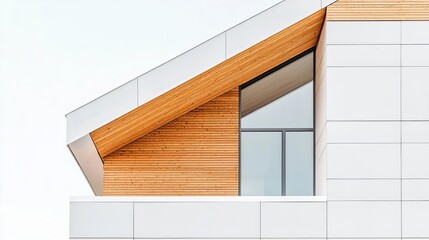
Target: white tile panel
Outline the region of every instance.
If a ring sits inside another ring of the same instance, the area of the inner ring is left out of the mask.
[[[328,238],[373,238],[377,237],[382,238],[401,237],[401,201],[349,201],[343,202],[339,201],[335,202],[330,202],[328,202]]]
[[[315,62],[316,72],[318,76],[322,76],[322,75],[325,70],[324,63],[326,60],[325,52],[326,48],[326,22],[323,27],[320,34],[318,43],[316,49]],[[316,83],[316,89],[317,89],[319,84]]]
[[[175,240],[207,240],[207,238],[174,238],[133,238],[136,239],[155,240],[170,240],[174,239]],[[210,240],[236,240],[236,238],[210,238]],[[254,240],[254,238],[240,238],[240,240]],[[291,240],[293,239],[289,239],[287,240]],[[311,240],[310,238],[309,240]],[[316,240],[315,238],[314,240]]]
[[[320,237],[322,238],[326,236],[326,203],[322,202],[305,203],[299,202],[293,203],[261,203],[261,238],[288,238],[301,237],[316,238]]]
[[[327,239],[343,240],[398,240],[398,238],[329,238]]]
[[[245,202],[224,203],[209,202],[205,203],[191,202],[183,203],[135,203],[135,238],[239,238],[254,238],[259,237],[260,231],[260,204]]]
[[[402,44],[429,44],[429,21],[402,21]]]
[[[318,44],[317,42],[315,61],[316,60],[315,64],[316,70],[316,90],[317,92],[319,88],[326,71],[326,53],[325,55],[326,49],[326,23],[325,23],[320,34],[319,40]]]
[[[327,116],[327,83],[325,79],[322,79],[322,82],[317,92],[316,93],[316,100],[315,105],[316,111],[315,128],[316,140],[318,140],[322,132],[326,126]]]
[[[402,118],[405,120],[429,120],[429,67],[402,67]]]
[[[327,167],[328,178],[400,178],[400,144],[328,144],[327,149],[327,154],[328,158]]]
[[[68,145],[69,148],[75,158],[88,181],[92,189],[96,195],[102,195],[103,187],[103,173],[104,175],[103,163],[93,142],[89,134],[88,134],[78,139]]]
[[[323,56],[323,58],[321,64],[320,64],[318,69],[316,69],[316,74],[315,89],[316,93],[320,91],[320,88],[323,83],[326,82],[327,77],[326,74],[327,70],[326,65],[326,56]]]
[[[429,178],[429,143],[421,144],[411,144],[404,143],[402,146],[402,178]]]
[[[315,110],[316,114],[315,123],[316,148],[315,151],[316,158],[315,175],[315,185],[316,195],[321,196],[326,196],[326,161],[327,161],[325,148],[327,141],[326,127],[327,101],[327,97],[326,93],[327,88],[326,79],[326,57],[325,53],[326,47],[326,23],[322,29],[317,47],[315,56],[316,60],[315,64],[316,68],[316,74],[315,85],[316,93]]]
[[[399,179],[391,180],[387,180],[361,179],[357,180],[357,179],[350,180],[344,179],[339,180],[328,180],[328,192],[327,196],[328,200],[401,200],[401,183]]]
[[[327,120],[400,120],[400,67],[331,67],[327,69],[327,90],[328,94],[327,111]]]
[[[326,196],[327,192],[327,162],[326,151],[327,150],[323,151],[320,157],[316,162],[316,171],[315,175],[316,185],[315,183],[316,191],[316,196]]]
[[[334,66],[400,66],[400,45],[327,45],[327,49],[325,54],[328,54],[327,61],[327,67]]]
[[[185,82],[225,60],[225,33],[222,33],[196,47],[144,74],[138,78],[138,94],[139,106]]]
[[[67,142],[68,144],[102,126],[133,109],[137,107],[137,80],[133,80],[123,85],[104,95],[66,115],[67,119]]]
[[[429,238],[429,201],[404,201],[402,205],[402,229],[403,237],[424,237]]]
[[[416,238],[400,238],[403,240],[416,240]],[[418,238],[418,240],[429,240],[429,237],[425,238]]]
[[[402,196],[403,200],[429,200],[429,179],[403,179],[402,184]],[[427,172],[428,168],[426,168]]]
[[[269,240],[304,240],[301,238],[262,238],[260,239]],[[304,238],[307,240],[326,240],[326,238]]]
[[[103,238],[133,238],[133,203],[92,203],[74,202],[70,204],[70,238],[88,238],[92,237]]]
[[[402,65],[405,66],[429,66],[429,45],[402,45]]]
[[[143,238],[146,240],[171,240],[171,238]],[[212,238],[209,240],[237,240],[237,238]],[[306,238],[306,240],[325,240],[325,238]],[[283,240],[280,238],[274,238],[272,239],[268,238],[264,238],[264,240]],[[286,238],[288,239],[283,239],[286,240],[303,240],[300,238]],[[188,238],[174,238],[174,240],[191,240]],[[192,240],[208,240],[205,238],[192,238]],[[247,238],[249,239],[243,238],[238,238],[241,240],[256,240],[253,238]],[[134,238],[137,239],[144,239],[142,238]],[[79,240],[81,240],[80,238]],[[84,240],[86,240],[85,238]],[[109,240],[111,240],[110,238]],[[114,238],[113,240],[115,240]]]
[[[242,51],[267,38],[291,25],[299,21],[320,9],[320,0],[312,0],[308,1],[296,0],[288,0],[282,2],[263,12],[226,31],[227,43],[227,58],[233,56]]]
[[[316,142],[316,151],[315,149],[316,156],[315,156],[318,161],[321,156],[323,150],[324,151],[327,144],[327,132],[325,127]]]
[[[401,127],[400,122],[328,122],[327,125],[328,136],[327,134],[328,143],[400,143],[400,129]]]
[[[426,121],[422,122],[402,122],[402,141],[405,143],[429,143],[429,121]]]
[[[70,240],[74,240],[72,239],[77,240],[75,239],[84,240],[96,240],[94,239],[99,240],[118,240],[129,239],[133,239],[132,237],[130,238],[100,238],[96,237],[98,238],[69,238]]]
[[[400,44],[401,38],[401,26],[399,21],[327,21],[327,44]]]
[[[327,56],[323,55],[322,60],[318,66],[316,68],[316,78],[315,89],[317,93],[320,89],[321,84],[325,81],[326,81],[326,69],[327,71],[326,64],[326,57]]]
[[[316,48],[316,55],[315,57],[316,61],[315,65],[317,70],[317,66],[320,65],[321,61],[322,61],[322,57],[324,54],[324,53],[326,46],[326,22],[324,22],[324,23],[321,30],[318,42]]]

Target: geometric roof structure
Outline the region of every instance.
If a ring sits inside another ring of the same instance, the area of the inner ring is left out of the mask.
[[[368,20],[429,20],[428,2],[424,0],[410,1],[406,0],[390,1],[367,0],[364,4],[357,0],[319,0],[315,1],[285,0],[223,32],[182,54],[128,82],[83,106],[67,114],[67,144],[82,170],[96,195],[102,195],[103,167],[103,158],[125,145],[151,132],[234,88],[242,85],[253,79],[310,50],[315,48],[326,15],[329,21]],[[332,2],[336,3],[326,8]]]
[[[315,47],[325,18],[325,6],[318,1],[287,0],[283,1],[210,39],[173,59],[153,69],[77,109],[67,114],[67,144],[82,170],[96,195],[102,195],[103,158],[114,151],[236,87],[241,85],[295,57]]]

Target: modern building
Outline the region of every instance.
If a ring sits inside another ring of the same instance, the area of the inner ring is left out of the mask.
[[[67,115],[67,144],[97,196],[72,197],[70,204],[70,239],[411,239],[429,239],[429,0],[308,0],[285,0],[214,37],[177,57],[98,98]]]

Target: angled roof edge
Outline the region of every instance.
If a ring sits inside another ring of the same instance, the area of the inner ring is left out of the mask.
[[[125,116],[138,116],[155,122],[146,128],[137,127],[139,134],[132,136],[134,140],[142,136],[151,129],[155,129],[214,98],[221,92],[226,92],[231,87],[221,84],[222,89],[216,87],[212,93],[204,93],[202,99],[190,104],[193,100],[185,95],[177,96],[178,90],[191,86],[198,82],[199,88],[207,89],[207,84],[202,83],[213,77],[216,81],[223,78],[214,77],[216,73],[222,75],[222,63],[225,68],[225,61],[230,66],[234,65],[241,69],[252,51],[260,51],[260,49],[255,49],[255,45],[262,44],[271,36],[277,41],[273,35],[287,28],[296,29],[295,23],[317,12],[318,18],[323,20],[326,5],[330,4],[331,0],[304,1],[300,0],[284,0],[241,23],[227,30],[205,42],[171,60],[128,82],[66,115],[67,121],[67,144],[86,177],[96,195],[102,195],[103,162],[102,158],[132,140],[123,141],[108,149],[101,147],[107,138],[96,134],[110,128],[108,124],[123,122]],[[165,95],[188,103],[186,110],[174,111],[170,112],[168,118],[159,118],[159,115],[151,117],[147,114],[135,114],[137,109],[146,109],[163,99],[160,108],[170,107],[174,101],[165,101]],[[277,48],[277,51],[284,51],[277,59],[281,64],[286,53],[290,55],[298,55],[300,51],[295,51]],[[313,41],[302,46],[292,44],[292,48],[303,47],[308,49],[314,46]],[[249,79],[263,69],[250,73],[246,73],[244,77]],[[205,76],[203,81],[189,81],[199,76]],[[290,33],[289,37],[297,37],[298,31],[295,35]],[[131,117],[131,122],[140,120]],[[116,135],[112,131],[108,136]],[[234,85],[241,85],[237,81]],[[276,36],[284,39],[285,36]]]
[[[317,11],[333,0],[314,0],[310,1],[294,0],[284,0],[231,28],[223,32],[180,55],[128,82],[118,87],[96,99],[67,114],[67,145],[120,116],[168,91],[229,58],[291,25]]]
[[[75,159],[79,165],[86,178],[92,189],[95,195],[103,195],[103,177],[104,173],[103,168],[103,162],[99,155],[95,146],[89,134],[84,136],[69,144],[68,147]]]
[[[102,158],[123,146],[135,140],[217,97],[234,88],[239,86],[305,51],[316,46],[325,15],[325,9],[322,9],[298,22],[245,50],[165,93],[114,120],[90,133],[99,153]]]

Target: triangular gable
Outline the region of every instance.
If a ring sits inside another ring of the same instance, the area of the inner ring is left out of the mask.
[[[239,90],[236,88],[228,92],[176,119],[108,155],[104,159],[103,195],[185,196],[237,196],[239,192],[238,172],[239,146]]]
[[[325,8],[317,12],[270,37],[245,50],[173,89],[97,129],[90,134],[99,153],[102,158],[127,144],[136,140],[156,129],[221,95],[251,80],[261,74],[316,46],[325,16]]]

